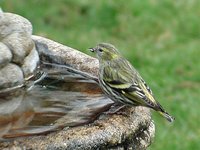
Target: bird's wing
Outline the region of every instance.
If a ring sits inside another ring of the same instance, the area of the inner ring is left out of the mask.
[[[109,65],[104,67],[103,79],[105,83],[105,84],[124,95],[127,98],[133,101],[133,104],[142,105],[148,106],[154,108],[157,104],[158,103],[154,100],[152,92],[136,70],[132,67],[128,61],[124,62],[125,60],[121,61],[119,61]]]

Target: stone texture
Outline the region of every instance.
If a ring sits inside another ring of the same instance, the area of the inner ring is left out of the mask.
[[[32,26],[30,22],[25,18],[21,16],[11,13],[3,13],[3,15],[1,15],[0,20],[0,39],[2,39],[11,34],[16,33],[26,33],[30,35],[32,34]]]
[[[0,89],[6,88],[9,87],[15,86],[19,84],[22,84],[24,80],[23,73],[20,67],[14,64],[10,63],[8,64],[2,68],[0,70]]]
[[[2,41],[5,45],[7,45],[12,52],[13,56],[12,62],[13,61],[15,63],[19,64],[19,65],[23,64],[25,58],[33,48],[34,46],[32,39],[29,37],[31,36],[26,33],[13,33],[5,37]]]
[[[9,66],[13,66],[8,70],[4,68],[5,69],[1,69],[0,80],[1,78],[0,87],[3,88],[12,88],[8,86],[13,86],[17,84],[17,83],[22,84],[22,81],[27,80],[29,76],[33,75],[39,61],[39,57],[37,52],[33,41],[31,38],[32,30],[32,26],[30,22],[26,19],[18,15],[10,13],[4,13],[0,10],[0,68],[2,68],[10,62],[12,62],[12,64],[7,65]],[[17,67],[17,73],[16,71],[15,76],[13,74],[9,74],[15,72]],[[10,79],[10,81],[8,77],[12,77]],[[16,66],[14,68],[13,65],[14,65]],[[13,71],[10,69],[14,69]]]
[[[39,62],[39,58],[37,50],[35,49],[36,48],[32,49],[28,56],[24,59],[24,62],[22,66],[22,69],[24,73],[25,78],[27,78],[32,75],[35,70],[36,69]]]
[[[47,45],[46,48],[43,44],[43,48],[41,45],[38,49],[38,50],[41,60],[47,59],[47,61],[56,63],[69,65],[74,68],[83,72],[89,73],[94,76],[97,76],[98,72],[98,67],[99,63],[98,60],[79,51],[51,40],[42,37],[36,36],[32,36],[33,40],[39,43],[42,43]],[[36,46],[41,44],[37,44],[36,42]]]
[[[12,54],[7,46],[1,42],[0,43],[0,68],[10,62],[12,58]]]

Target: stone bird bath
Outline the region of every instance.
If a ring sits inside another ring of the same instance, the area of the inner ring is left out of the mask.
[[[98,85],[97,77],[98,65],[97,59],[93,58],[74,49],[42,37],[32,35],[32,25],[27,19],[15,14],[0,12],[0,149],[60,149],[80,149],[84,150],[93,149],[146,149],[152,142],[155,132],[155,127],[148,108],[140,107],[121,109],[121,113],[113,114],[104,113],[114,108],[111,106],[114,102],[105,97]]]

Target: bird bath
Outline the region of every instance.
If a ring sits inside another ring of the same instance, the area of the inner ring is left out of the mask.
[[[113,102],[104,95],[98,85],[97,77],[98,67],[98,60],[69,47],[63,45],[42,37],[32,35],[32,25],[28,20],[15,14],[0,12],[0,105],[0,149],[86,149],[145,149],[151,144],[155,131],[155,127],[150,115],[150,109],[142,107],[128,107],[121,110],[122,113],[109,115],[103,112],[109,111]]]

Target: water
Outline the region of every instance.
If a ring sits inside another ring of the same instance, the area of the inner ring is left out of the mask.
[[[94,78],[89,79],[84,75],[74,72],[70,72],[65,69],[65,66],[59,65],[47,64],[40,69],[39,73],[39,79],[37,76],[26,82],[26,86],[21,86],[14,88],[4,89],[4,91],[0,91],[0,138],[4,140],[4,139],[8,139],[13,138],[24,136],[36,135],[48,133],[68,127],[72,127],[81,125],[89,123],[93,121],[103,112],[109,109],[113,102],[105,97],[102,92],[98,85],[93,79]]]

